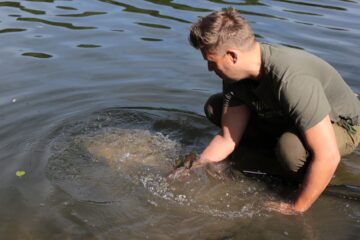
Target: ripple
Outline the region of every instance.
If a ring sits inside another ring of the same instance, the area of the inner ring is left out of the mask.
[[[21,17],[21,15],[17,14],[10,14],[7,16],[12,17]]]
[[[152,114],[135,111],[118,109],[110,109],[93,113],[86,121],[68,121],[53,130],[50,134],[50,138],[54,138],[51,148],[52,155],[47,163],[47,175],[52,181],[77,198],[88,201],[111,201],[122,196],[114,196],[110,189],[117,188],[122,191],[127,191],[140,182],[140,177],[146,174],[155,173],[162,169],[171,169],[171,162],[177,153],[177,143],[158,131],[151,130],[151,126],[158,116]],[[107,183],[100,188],[95,185],[102,178],[108,179]],[[94,195],[94,191],[102,192],[102,197]],[[124,188],[118,187],[126,182]]]
[[[282,11],[293,13],[302,15],[317,16],[323,16],[322,14],[314,13],[307,12],[294,10],[285,9]]]
[[[0,2],[0,7],[10,7],[17,8],[25,12],[31,13],[35,15],[42,15],[46,14],[46,12],[41,10],[32,9],[24,7],[24,6],[17,2]]]
[[[89,44],[81,44],[77,45],[77,47],[82,48],[97,48],[101,47],[101,45]]]
[[[149,23],[137,22],[136,24],[143,26],[149,27],[151,28],[166,29],[170,29],[172,28],[164,25],[156,24]]]
[[[264,6],[268,6],[268,5],[259,1],[248,1],[242,2],[238,3],[240,2],[235,2],[219,0],[207,0],[207,1],[216,3],[220,4],[237,5],[244,6],[249,5],[253,6],[252,5]]]
[[[37,58],[50,58],[53,56],[45,53],[33,52],[27,52],[22,54],[23,56],[27,56]]]
[[[64,6],[63,6],[57,6],[55,7],[60,9],[67,10],[79,10],[75,8],[74,7]]]
[[[127,4],[112,0],[99,0],[99,1],[117,6],[123,7],[125,12],[132,12],[142,14],[144,14],[160,18],[166,19],[173,20],[184,23],[190,23],[192,22],[179,18],[177,18],[170,16],[160,14],[159,11],[140,8],[135,7],[131,5]]]
[[[318,4],[311,2],[298,1],[284,0],[275,0],[275,1],[288,3],[298,5],[314,7],[319,8],[334,10],[345,11],[348,9],[336,6],[322,4]]]
[[[47,20],[36,18],[17,18],[17,21],[23,21],[34,22],[38,22],[53,26],[62,27],[74,30],[81,30],[96,29],[96,27],[91,27],[79,26],[75,26],[71,23],[57,22]]]
[[[207,127],[207,121],[197,127],[193,126],[199,121],[199,116],[176,110],[150,110],[141,109],[133,110],[115,108],[94,113],[85,120],[75,121],[66,121],[66,124],[61,124],[51,132],[49,138],[53,140],[50,147],[51,156],[48,160],[46,174],[51,181],[79,201],[89,202],[93,204],[110,205],[123,201],[124,196],[131,196],[135,199],[135,195],[143,202],[150,203],[154,206],[163,208],[163,203],[172,204],[175,211],[179,210],[199,213],[222,218],[250,218],[261,213],[260,201],[274,195],[265,190],[265,184],[251,179],[225,182],[209,178],[205,171],[201,170],[190,175],[187,181],[167,181],[165,177],[172,168],[176,159],[194,147],[199,151],[201,146],[187,146],[184,142],[204,142],[208,135],[195,134],[203,131],[199,128]],[[136,205],[129,206],[128,212],[140,206]],[[193,125],[188,125],[188,121],[193,122]],[[186,135],[191,132],[191,136]]]
[[[145,0],[146,2],[150,2],[159,5],[163,5],[171,7],[178,10],[190,11],[193,12],[210,12],[213,10],[208,9],[192,7],[192,6],[182,4],[174,3],[173,4],[172,0],[164,0],[160,1],[156,0]]]
[[[280,17],[264,13],[260,13],[252,12],[243,10],[239,10],[238,8],[238,10],[241,14],[248,15],[259,16],[269,18],[277,19],[282,20],[286,20],[286,18],[282,17]]]
[[[28,0],[26,1],[33,2],[40,2],[49,3],[53,3],[56,1],[54,0]]]
[[[326,28],[330,30],[338,31],[345,32],[350,31],[348,29],[336,27],[326,26],[318,25],[319,27]]]
[[[9,33],[20,32],[27,31],[27,29],[17,28],[5,28],[7,29],[2,29],[0,30],[0,34],[3,33]]]
[[[141,38],[142,40],[151,42],[155,42],[164,41],[162,39],[152,38]]]
[[[108,13],[104,12],[95,12],[87,11],[82,13],[76,14],[59,14],[55,16],[68,17],[86,17],[90,16],[103,15]]]

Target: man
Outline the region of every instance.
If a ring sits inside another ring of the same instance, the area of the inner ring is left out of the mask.
[[[269,149],[274,150],[276,158],[286,176],[300,176],[304,171],[303,183],[298,196],[293,203],[285,203],[269,202],[267,208],[286,214],[301,213],[310,208],[329,183],[340,161],[341,156],[351,153],[360,142],[360,105],[355,95],[334,68],[318,57],[297,49],[260,43],[256,41],[250,26],[233,8],[215,12],[198,20],[191,28],[189,39],[193,47],[200,50],[208,65],[209,71],[214,71],[223,81],[223,92],[211,97],[205,105],[205,113],[211,121],[221,127],[221,131],[216,135],[193,164],[193,168],[206,164],[219,162],[225,159],[237,148],[239,159],[242,153],[241,149],[246,149],[246,144],[258,150],[267,143]]]

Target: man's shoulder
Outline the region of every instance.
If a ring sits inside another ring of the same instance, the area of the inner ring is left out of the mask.
[[[261,43],[261,46],[264,51],[272,58],[284,55],[286,56],[288,55],[293,56],[297,56],[298,54],[303,55],[307,57],[318,57],[313,54],[301,48],[293,46],[289,46],[277,44],[263,43]]]
[[[305,67],[312,67],[306,63],[310,62],[317,65],[325,64],[325,61],[313,54],[301,49],[286,46],[265,44],[264,47],[265,54],[267,54],[266,58],[263,59],[266,66],[271,67],[276,67],[281,68],[279,67],[287,68],[291,67],[299,70]]]
[[[317,56],[313,54],[301,49],[297,49],[286,46],[267,44],[262,44],[263,53],[262,58],[264,66],[264,70],[268,77],[271,77],[273,80],[281,82],[288,81],[292,79],[300,77],[309,76],[320,80],[324,79],[338,75],[336,70],[328,63],[324,60]]]

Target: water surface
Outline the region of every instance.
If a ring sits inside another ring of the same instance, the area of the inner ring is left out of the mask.
[[[197,171],[184,182],[166,182],[162,176],[173,166],[176,157],[191,151],[200,152],[217,130],[203,117],[203,104],[210,95],[221,90],[221,81],[208,71],[200,53],[189,46],[187,40],[188,28],[198,17],[228,6],[237,8],[252,25],[259,41],[281,44],[306,50],[323,58],[336,68],[355,92],[360,93],[359,69],[360,49],[360,4],[359,0],[339,1],[233,1],[211,0],[188,1],[152,0],[125,1],[113,0],[66,1],[38,0],[20,1],[0,1],[1,78],[0,83],[0,204],[0,232],[3,239],[145,239],[356,239],[360,237],[360,205],[358,188],[341,188],[342,194],[325,193],[305,215],[288,217],[265,211],[261,202],[272,199],[284,199],[284,186],[275,179],[262,180],[244,177],[234,181],[224,181],[212,178],[202,170]],[[358,149],[354,154],[344,158],[333,182],[360,186],[360,153]],[[16,176],[16,171],[26,171],[23,177]]]

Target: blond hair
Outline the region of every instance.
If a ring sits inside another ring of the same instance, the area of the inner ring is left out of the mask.
[[[246,50],[251,49],[255,42],[255,37],[250,26],[244,18],[233,8],[228,8],[221,11],[214,12],[204,17],[200,17],[197,22],[192,25],[189,36],[189,41],[192,46],[197,49],[201,49],[209,51],[214,51],[226,45],[234,46],[242,50]]]

